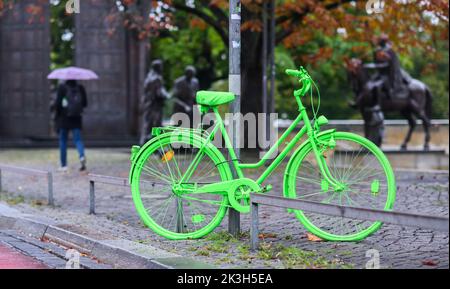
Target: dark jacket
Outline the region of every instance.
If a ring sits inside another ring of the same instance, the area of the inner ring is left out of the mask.
[[[67,81],[66,83],[62,84],[58,87],[56,102],[56,130],[63,129],[82,129],[82,116],[75,116],[71,117],[67,116],[67,109],[63,107],[63,100],[67,94],[68,87],[78,86],[82,97],[83,103],[83,107],[86,108],[88,104],[87,101],[86,91],[84,87],[75,81]]]

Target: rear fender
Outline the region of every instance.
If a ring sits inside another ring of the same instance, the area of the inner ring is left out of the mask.
[[[133,146],[131,150],[131,166],[128,181],[130,185],[132,180],[136,165],[144,152],[149,148],[155,143],[165,138],[174,137],[180,139],[188,138],[194,140],[198,143],[203,144],[209,140],[203,137],[198,134],[185,131],[180,131],[178,132],[171,132],[160,134],[153,138],[142,147],[137,146]],[[223,161],[220,165],[228,166],[228,170],[231,175],[231,172],[228,164],[222,154]],[[209,141],[207,145],[209,148],[216,149],[213,144]],[[221,155],[220,151],[217,152]]]

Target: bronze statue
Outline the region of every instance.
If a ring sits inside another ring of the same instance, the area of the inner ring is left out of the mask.
[[[141,108],[142,120],[140,143],[142,145],[151,138],[151,131],[153,127],[162,127],[163,110],[165,101],[168,97],[168,94],[165,88],[162,75],[163,69],[163,64],[161,60],[154,60],[151,65],[151,69],[146,78],[144,84],[144,92],[142,96],[140,108]]]
[[[427,85],[420,81],[412,78],[400,68],[397,57],[391,46],[386,43],[387,39],[381,37],[377,51],[376,62],[364,65],[360,59],[352,59],[347,62],[348,77],[355,96],[352,106],[359,108],[365,121],[366,136],[375,142],[376,144],[381,145],[383,136],[382,117],[382,111],[395,111],[399,112],[408,120],[409,130],[401,146],[401,150],[406,150],[412,134],[416,125],[416,118],[422,119],[425,133],[424,151],[429,149],[430,135],[429,129],[431,124],[431,111],[432,95]],[[370,77],[369,72],[370,68],[379,70],[373,77]]]
[[[375,80],[381,80],[383,90],[388,98],[396,97],[397,98],[407,98],[408,94],[408,85],[412,78],[407,72],[402,69],[396,52],[392,49],[392,44],[386,35],[382,34],[379,39],[377,45],[374,56],[374,64],[367,66],[369,68],[375,68],[378,70],[374,77]]]
[[[192,122],[193,112],[193,105],[195,104],[195,100],[196,94],[199,89],[199,82],[196,77],[196,69],[192,66],[188,66],[185,70],[185,75],[177,79],[176,80],[174,85],[173,98],[175,103],[174,108],[174,113],[185,113],[189,115],[189,118]]]

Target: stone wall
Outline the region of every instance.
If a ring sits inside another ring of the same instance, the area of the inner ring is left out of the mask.
[[[49,57],[50,51],[49,24],[47,20],[49,15],[49,5],[44,5],[42,18],[33,18],[30,14],[24,13],[26,6],[35,1],[29,0],[17,1],[14,9],[6,13],[0,20],[0,137],[34,137],[47,136],[50,130],[49,121],[49,84],[46,77],[49,72],[50,61]]]

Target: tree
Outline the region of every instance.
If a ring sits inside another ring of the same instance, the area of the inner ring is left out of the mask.
[[[428,55],[438,58],[437,40],[448,40],[448,0],[412,1],[387,1],[383,13],[370,15],[365,11],[367,0],[290,0],[282,1],[278,0],[276,12],[276,42],[291,50],[299,52],[298,48],[314,41],[319,36],[335,37],[340,33],[345,40],[356,44],[351,49],[351,54],[367,59],[371,54],[371,46],[366,44],[373,42],[374,36],[383,32],[388,34],[398,51],[405,54],[412,53],[411,48],[419,48]],[[244,112],[261,112],[262,79],[261,62],[262,39],[261,35],[262,25],[261,18],[263,0],[242,0],[243,7],[242,12],[242,49],[243,53],[242,62],[243,91],[242,108]],[[176,9],[190,13],[201,19],[217,31],[226,47],[228,45],[227,17],[228,1],[222,0],[206,1],[202,0],[196,1],[195,7],[186,5],[186,1],[171,0],[166,2]],[[322,60],[331,58],[334,52],[332,46],[323,46],[293,58],[299,64],[317,64]]]
[[[367,0],[276,0],[276,42],[287,49],[297,64],[316,66],[334,58],[334,63],[339,63],[340,59],[335,57],[336,49],[342,49],[320,39],[340,40],[353,44],[348,50],[349,57],[356,56],[366,60],[371,58],[372,52],[371,44],[375,36],[383,32],[387,34],[401,55],[410,56],[419,53],[427,55],[427,59],[436,60],[443,58],[438,46],[441,41],[448,41],[448,0],[420,0],[386,1],[384,11],[379,14],[367,14],[366,9]],[[144,41],[156,34],[162,29],[166,29],[172,13],[183,11],[197,17],[217,32],[224,46],[228,47],[228,0],[195,0],[195,6],[190,5],[184,0],[152,1],[153,6],[166,5],[163,13],[164,19],[147,18],[144,5],[150,1],[138,0],[120,0],[121,8],[111,12],[109,18],[131,30],[137,39]],[[242,76],[243,80],[242,95],[242,112],[261,112],[262,79],[261,62],[262,40],[261,33],[262,25],[261,21],[262,3],[269,0],[242,0],[243,7],[242,12],[243,23],[242,28]],[[14,0],[0,0],[0,11],[12,5]],[[36,0],[37,4],[30,8],[29,12],[38,15],[39,11],[38,3],[43,0]],[[144,47],[140,43],[140,51]]]

